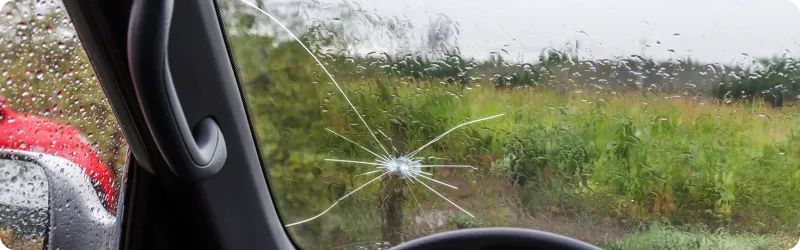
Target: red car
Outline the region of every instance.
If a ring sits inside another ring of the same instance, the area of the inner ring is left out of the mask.
[[[49,119],[29,114],[18,113],[10,108],[5,97],[0,97],[0,148],[12,149],[44,153],[64,158],[80,166],[85,174],[89,176],[93,184],[99,191],[105,207],[109,212],[114,213],[117,196],[114,174],[98,155],[89,142],[78,129]]]

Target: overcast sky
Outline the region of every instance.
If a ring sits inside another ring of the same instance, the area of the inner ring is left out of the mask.
[[[410,21],[413,25],[416,39],[426,36],[430,21],[441,13],[459,24],[458,44],[463,54],[481,59],[493,52],[507,53],[506,57],[532,59],[537,57],[542,49],[549,47],[562,48],[569,42],[580,41],[581,48],[579,53],[582,58],[612,58],[643,54],[658,59],[679,59],[688,56],[709,63],[715,62],[728,63],[751,61],[753,57],[788,56],[800,58],[800,9],[789,0],[590,0],[360,0],[356,1],[365,11],[374,13],[382,17],[396,17]],[[651,47],[643,49],[643,40]]]

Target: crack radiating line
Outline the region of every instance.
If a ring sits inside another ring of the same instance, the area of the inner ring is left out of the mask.
[[[441,158],[430,156],[426,156],[428,157],[414,157],[413,159],[418,161],[429,160],[451,160],[447,158]]]
[[[469,168],[477,170],[477,168],[472,166],[466,165],[420,165],[419,168]]]
[[[346,160],[334,159],[324,159],[325,161],[340,162],[349,163],[362,164],[380,166],[384,166],[383,164],[367,162],[357,161]]]
[[[335,206],[342,200],[348,197],[354,193],[358,191],[369,184],[390,173],[391,172],[386,172],[371,180],[340,198],[335,201],[332,205],[319,214],[315,216],[308,219],[293,223],[285,225],[285,227],[289,227],[301,224],[315,219],[325,214],[326,213]]]
[[[393,152],[395,153],[399,153],[399,152],[395,146],[394,147],[393,140],[382,131],[380,129],[376,129],[380,134],[384,136],[384,138],[385,138],[390,142],[390,146]]]
[[[384,170],[374,170],[376,171],[372,171],[356,175],[352,176],[355,177],[366,175],[372,174],[383,171]]]
[[[434,174],[426,172],[417,170],[408,170],[411,171],[413,173],[415,173],[427,175],[431,176]]]
[[[413,191],[413,190],[407,182],[403,182],[407,187],[417,205],[421,212],[423,217],[423,220],[428,224],[432,231],[434,229],[433,225],[429,222],[427,217],[428,217],[425,213],[425,212],[420,203],[416,197]]]
[[[410,158],[417,154],[420,151],[431,144],[439,140],[454,130],[466,125],[491,119],[499,117],[505,115],[505,113],[504,113],[492,116],[471,121],[463,123],[454,127],[442,134],[432,140],[418,149],[407,155]]]
[[[458,188],[450,184],[445,183],[434,179],[426,176],[424,175],[419,175],[416,177],[421,177],[429,180],[442,185],[455,189],[459,189]]]
[[[344,136],[330,129],[326,128],[325,129],[325,130],[336,135],[345,140],[354,144],[370,153],[379,158],[385,161],[388,161],[388,157],[387,159],[386,156],[382,156],[376,153],[359,144]]]
[[[323,70],[332,81],[336,87],[365,126],[370,133],[370,134],[387,155],[391,155],[377,138],[372,130],[350,100],[346,95],[343,90],[338,83],[324,65],[304,43],[289,29],[281,22],[277,19],[267,12],[263,10],[254,4],[247,1],[240,1],[248,5],[262,13],[275,22],[288,33],[296,41],[302,46],[317,63]]]
[[[385,155],[381,155],[354,141],[330,129],[325,128],[328,132],[332,133],[349,142],[354,144],[378,158],[373,162],[358,161],[338,159],[323,159],[327,161],[369,165],[376,166],[375,170],[355,175],[354,177],[373,174],[380,172],[384,172],[338,199],[324,211],[308,219],[286,225],[285,227],[295,226],[315,219],[327,213],[341,201],[386,175],[390,175],[389,184],[396,177],[406,185],[412,195],[428,225],[433,229],[433,225],[427,220],[427,216],[421,206],[408,182],[412,183],[419,182],[429,190],[460,210],[472,217],[474,216],[416,177],[420,177],[454,189],[459,189],[452,185],[431,178],[434,174],[425,172],[420,168],[477,168],[465,165],[421,165],[420,162],[427,159],[439,160],[446,159],[433,157],[413,158],[416,154],[458,128],[471,124],[502,116],[506,113],[466,122],[456,126],[445,132],[411,153],[394,157],[381,142],[339,84],[325,66],[313,52],[290,30],[282,23],[274,17],[254,4],[246,1],[240,1],[263,14],[276,23],[292,37],[299,45],[303,47],[328,76],[359,119],[366,128],[374,140],[385,153]],[[397,153],[397,149],[394,145],[392,139],[377,127],[377,131],[388,140],[393,151]]]
[[[474,218],[475,216],[470,213],[453,202],[432,188],[427,185],[423,182],[417,179],[417,183],[418,182],[440,197],[441,198],[442,198],[452,205],[461,210],[461,211]],[[413,178],[415,179],[416,178],[412,176],[412,178]]]

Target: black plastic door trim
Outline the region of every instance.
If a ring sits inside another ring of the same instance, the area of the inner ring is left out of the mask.
[[[182,104],[177,96],[167,58],[168,41],[173,12],[174,0],[135,0],[131,14],[128,32],[128,60],[139,103],[150,131],[163,157],[174,174],[183,179],[194,181],[205,179],[217,173],[224,164],[227,157],[227,151],[224,138],[217,123],[212,116],[204,117],[191,129],[185,117]]]
[[[231,249],[295,249],[275,209],[260,160],[226,44],[214,2],[209,0],[175,1],[172,23],[169,34],[168,55],[176,95],[180,101],[188,124],[195,124],[209,115],[214,117],[225,139],[228,155],[224,165],[217,173],[202,181],[188,182],[179,180],[166,164],[152,137],[135,94],[127,61],[127,29],[131,6],[130,0],[109,1],[89,0],[65,0],[67,8],[115,113],[119,119],[137,162],[131,165],[148,170],[139,172],[139,177],[153,175],[150,182],[159,184],[157,189],[139,193],[149,201],[129,203],[126,207],[146,210],[141,215],[161,213],[160,219],[169,219],[182,213],[199,211],[190,218],[204,222],[196,224],[176,225],[172,228],[180,231],[168,231],[155,235],[143,231],[152,227],[133,225],[152,218],[131,216],[126,223],[134,226],[122,226],[123,235],[132,236],[122,242],[122,249],[134,249],[138,246],[153,249],[171,249],[172,244],[159,248],[147,242],[187,240],[179,234],[185,231],[192,232],[197,225],[208,225],[214,243],[210,248]],[[165,211],[166,203],[180,197],[191,197],[173,204]],[[133,182],[137,187],[148,182]],[[167,223],[158,221],[149,224]],[[163,197],[156,200],[153,196]]]

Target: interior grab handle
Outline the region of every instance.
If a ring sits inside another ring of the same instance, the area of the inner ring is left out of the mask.
[[[137,98],[149,130],[152,134],[158,149],[173,173],[180,178],[191,181],[198,181],[211,177],[221,169],[227,157],[226,144],[221,130],[217,122],[211,114],[200,120],[192,129],[188,123],[180,101],[176,93],[168,61],[168,47],[170,26],[173,14],[174,0],[135,0],[129,21],[127,42],[127,49],[130,71]]]

